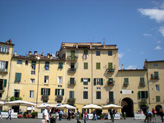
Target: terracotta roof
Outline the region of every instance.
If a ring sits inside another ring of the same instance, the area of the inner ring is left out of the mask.
[[[125,71],[146,71],[148,69],[122,69],[124,70],[119,70],[120,72]]]
[[[164,62],[164,60],[159,60],[155,61],[144,61],[147,63],[158,62]]]

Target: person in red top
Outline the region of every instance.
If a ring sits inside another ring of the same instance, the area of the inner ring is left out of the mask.
[[[87,123],[87,111],[85,111],[84,114],[84,123]]]
[[[153,122],[156,122],[156,116],[157,112],[153,107],[152,111],[153,115]]]

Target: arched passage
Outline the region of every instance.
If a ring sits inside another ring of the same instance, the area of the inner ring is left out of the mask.
[[[161,108],[162,110],[162,106],[160,105],[156,105],[155,109],[156,109],[158,115],[160,111]]]
[[[133,100],[129,98],[125,98],[123,99],[121,104],[123,108],[122,107],[122,112],[126,112],[126,117],[133,117],[134,116],[133,105]]]

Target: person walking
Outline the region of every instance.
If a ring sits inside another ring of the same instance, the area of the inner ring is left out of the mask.
[[[70,115],[71,117],[70,110],[68,110],[68,111],[68,115],[67,120],[70,120]]]
[[[148,110],[148,122],[151,122],[152,117],[152,113]]]
[[[59,112],[59,121],[63,120],[62,119],[63,111],[61,109]]]
[[[93,119],[91,120],[96,120],[96,113],[94,109],[93,114]]]
[[[161,107],[160,111],[161,121],[164,122],[163,115],[164,117],[163,113],[163,109]]]
[[[11,108],[8,112],[8,117],[5,119],[9,119],[9,117],[11,121]]]
[[[1,108],[0,111],[1,119],[2,119]]]
[[[87,111],[85,111],[84,114],[84,123],[87,123]]]
[[[51,109],[50,118],[50,123],[56,123],[57,115],[55,113],[55,108],[53,108]]]
[[[45,110],[43,112],[44,120],[45,118],[45,123],[49,123],[50,122],[49,118],[49,114],[50,108],[48,105]]]
[[[77,118],[77,123],[80,123],[79,119],[80,115],[80,112],[77,107],[76,120]]]
[[[112,109],[109,110],[109,111],[111,118],[112,123],[114,122],[114,112],[116,112]]]
[[[153,115],[152,121],[155,122],[156,122],[156,116],[157,112],[153,107],[152,111]]]

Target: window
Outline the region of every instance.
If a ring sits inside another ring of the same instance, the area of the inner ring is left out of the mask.
[[[124,85],[127,85],[125,86],[129,85],[129,79],[128,78],[124,78]]]
[[[70,93],[69,98],[72,99],[74,98],[74,91],[70,91]]]
[[[84,51],[84,55],[88,55],[88,50],[86,48]]]
[[[102,92],[98,91],[96,93],[96,99],[101,99],[101,93]]]
[[[148,98],[148,91],[139,91],[138,93],[138,97],[139,99]]]
[[[88,85],[88,82],[90,82],[90,78],[81,78],[81,82],[83,82],[83,85]]]
[[[83,99],[88,99],[88,91],[84,91],[83,94]]]
[[[63,68],[63,63],[61,62],[59,62],[58,68],[61,69]]]
[[[64,96],[64,89],[55,89],[55,95],[57,95]]]
[[[44,83],[48,83],[49,81],[49,76],[44,76]]]
[[[109,102],[112,103],[114,102],[114,93],[115,92],[111,91],[109,93]]]
[[[58,85],[58,87],[62,87],[62,85]]]
[[[100,90],[101,90],[101,87],[98,87],[95,89]]]
[[[19,97],[20,95],[20,90],[16,89],[14,91],[14,97]]]
[[[8,61],[0,61],[0,71],[3,71],[8,68]]]
[[[36,70],[35,69],[36,65],[36,61],[32,61],[31,64],[32,69]]]
[[[35,75],[35,71],[31,71],[31,74]]]
[[[159,85],[155,85],[156,91],[160,91],[160,86]]]
[[[15,82],[21,82],[21,73],[15,73]]]
[[[160,96],[156,96],[156,102],[160,102]]]
[[[87,90],[88,88],[89,87],[84,87],[84,90]]]
[[[35,83],[35,79],[30,79],[30,83],[34,84]]]
[[[28,61],[25,61],[25,65],[28,65]]]
[[[112,51],[108,51],[108,56],[112,56]]]
[[[145,81],[144,78],[140,78],[140,84],[145,85]]]
[[[154,66],[158,66],[157,62],[156,64],[155,62]]]
[[[75,82],[74,78],[70,78],[70,84],[75,84]]]
[[[94,85],[103,85],[103,78],[94,78]]]
[[[159,78],[159,75],[157,71],[155,72],[154,73],[154,78],[157,79]]]
[[[71,63],[71,68],[75,68],[75,63]]]
[[[100,56],[100,51],[96,51],[96,56]]]
[[[34,98],[34,92],[35,91],[31,90],[29,92],[29,98]]]
[[[41,95],[50,95],[50,89],[48,88],[41,88]]]
[[[22,60],[17,60],[17,64],[22,64]]]
[[[86,62],[84,62],[84,69],[88,69],[88,63]]]
[[[58,84],[62,84],[62,77],[60,75],[58,78]]]
[[[6,87],[7,83],[7,79],[0,79],[0,90],[2,90]]]
[[[49,62],[45,62],[45,70],[49,70]]]
[[[9,47],[8,46],[4,46],[0,45],[0,52],[5,53],[9,53]]]
[[[100,69],[101,67],[100,68],[100,63],[96,63],[96,69]]]
[[[112,69],[113,68],[113,64],[112,63],[108,63],[108,69]]]

